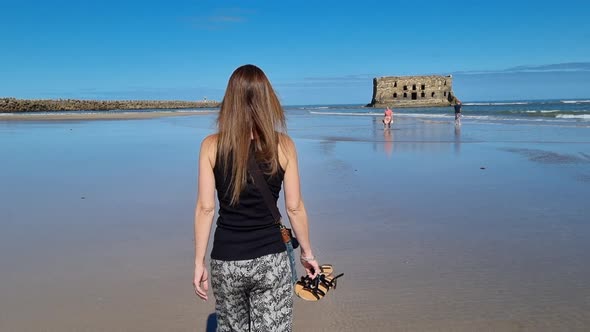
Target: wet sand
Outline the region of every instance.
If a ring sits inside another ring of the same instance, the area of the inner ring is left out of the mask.
[[[73,121],[82,120],[106,120],[139,119],[147,119],[165,117],[212,114],[217,112],[213,110],[170,110],[166,111],[96,111],[80,112],[76,111],[64,112],[51,112],[47,113],[43,112],[29,113],[24,114],[20,113],[0,113],[0,121],[64,121],[69,120]]]
[[[288,115],[290,131],[299,149],[303,192],[309,212],[313,245],[321,262],[334,264],[337,272],[346,273],[336,289],[320,302],[311,303],[296,299],[294,331],[587,331],[590,327],[590,225],[587,198],[590,193],[590,129],[576,128],[467,124],[457,129],[449,122],[397,121],[392,131],[383,131],[375,118],[313,116],[295,113]],[[192,219],[196,190],[197,157],[200,140],[213,130],[214,115],[115,121],[56,121],[42,122],[0,121],[0,268],[0,331],[205,331],[215,302],[201,302],[192,291]]]

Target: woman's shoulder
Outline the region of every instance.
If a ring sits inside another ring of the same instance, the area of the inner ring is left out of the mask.
[[[218,134],[212,134],[207,136],[203,139],[203,140],[201,144],[201,150],[204,151],[208,151],[212,149],[216,148],[218,139]]]
[[[288,165],[291,160],[296,160],[297,157],[295,144],[291,138],[287,134],[281,133],[279,135],[279,161],[283,170],[286,170]]]
[[[281,151],[287,155],[290,155],[296,151],[295,144],[291,138],[286,134],[282,133],[279,133],[279,147],[280,151]]]
[[[201,144],[201,154],[205,154],[213,167],[215,164],[217,148],[218,134],[211,134],[204,138]]]

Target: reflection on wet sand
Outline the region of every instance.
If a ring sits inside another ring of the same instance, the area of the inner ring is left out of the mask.
[[[385,145],[384,143],[384,148],[385,152],[388,157],[392,157],[391,156],[393,152],[393,147],[394,147],[392,130],[390,129],[385,129],[383,130]]]
[[[454,150],[456,155],[460,154],[461,142],[461,125],[459,124],[455,124],[454,133]]]
[[[383,149],[387,156],[392,156],[394,151],[426,151],[433,152],[450,151],[451,145],[447,143],[454,142],[459,145],[460,140],[460,128],[455,128],[454,138],[449,135],[449,128],[448,123],[436,123],[417,121],[397,120],[390,129],[383,129],[379,118],[375,118],[372,122],[374,146],[373,147],[375,151]],[[455,145],[455,153],[459,148]],[[383,147],[380,146],[383,141]]]

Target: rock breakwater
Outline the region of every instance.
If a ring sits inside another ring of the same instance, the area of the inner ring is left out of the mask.
[[[210,108],[219,107],[220,103],[215,101],[168,101],[134,100],[115,101],[107,100],[87,100],[65,99],[55,99],[39,100],[8,98],[0,98],[0,112],[8,113],[25,112],[75,111],[98,111],[121,110],[158,109],[177,109],[200,108]]]

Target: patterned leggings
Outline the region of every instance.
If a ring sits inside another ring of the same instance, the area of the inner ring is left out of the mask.
[[[286,252],[272,254],[249,260],[231,261],[211,260],[211,280],[216,301],[217,331],[221,332],[230,331],[291,331],[293,299],[293,286],[291,282],[291,274],[288,256]]]

